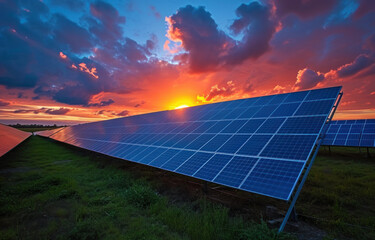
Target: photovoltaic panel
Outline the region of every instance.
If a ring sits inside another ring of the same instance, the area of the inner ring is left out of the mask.
[[[35,132],[35,135],[37,135],[45,137],[49,137],[54,134],[63,129],[63,127],[59,128],[48,130],[41,131]]]
[[[26,139],[31,135],[31,133],[22,131],[5,125],[0,124],[0,157],[2,156],[15,147],[20,143]]]
[[[365,147],[375,147],[375,119],[361,119],[357,120],[345,120],[331,121],[328,127],[326,135],[323,142],[323,145],[332,146],[342,146]]]
[[[319,137],[340,91],[341,87],[330,88],[236,100],[210,104],[175,110],[158,112],[122,118],[67,127],[51,135],[53,139],[111,156],[143,164],[243,190],[285,200],[289,199]]]

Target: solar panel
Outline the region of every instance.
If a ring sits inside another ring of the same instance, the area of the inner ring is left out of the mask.
[[[0,124],[0,157],[2,156],[15,147],[20,143],[26,139],[32,134],[27,132],[26,132],[4,125]]]
[[[329,88],[252,98],[209,104],[176,110],[164,111],[66,127],[50,136],[51,138],[86,149],[134,162],[143,164],[243,190],[285,200],[289,200],[300,176],[307,162],[342,87]]]
[[[54,134],[58,132],[64,128],[62,127],[60,128],[59,128],[48,130],[41,131],[35,132],[35,135],[43,136],[44,137],[49,137]]]
[[[331,121],[328,127],[327,132],[322,144],[329,146],[342,146],[365,147],[375,147],[375,119],[360,119],[358,120],[345,120]]]

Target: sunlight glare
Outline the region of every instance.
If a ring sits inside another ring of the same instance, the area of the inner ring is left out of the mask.
[[[190,106],[187,105],[181,105],[175,108],[176,109],[180,109],[185,108]]]

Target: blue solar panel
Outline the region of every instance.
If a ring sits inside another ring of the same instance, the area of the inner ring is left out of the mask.
[[[254,169],[246,180],[241,187],[246,190],[264,194],[262,195],[274,196],[276,195],[281,197],[288,200],[290,192],[287,190],[294,187],[295,181],[298,177],[300,173],[300,169],[304,167],[305,162],[295,162],[279,160],[267,159],[260,159],[256,165]],[[279,185],[281,181],[283,184]]]
[[[333,121],[329,124],[328,128],[327,133],[323,141],[323,145],[332,146],[342,146],[365,147],[375,147],[375,119],[361,119],[359,120],[345,120]]]
[[[232,187],[281,199],[288,200],[310,155],[336,100],[341,87],[322,89],[230,101],[210,104],[175,110],[152,113],[68,127],[52,135],[51,138],[80,147],[112,156],[205,180]],[[371,135],[362,141],[371,142]]]

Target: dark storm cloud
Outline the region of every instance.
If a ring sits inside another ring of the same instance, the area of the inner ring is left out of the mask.
[[[294,0],[275,0],[274,3],[275,3],[278,14],[282,15],[286,15],[292,13],[302,18],[308,18],[323,14],[333,9],[334,6],[337,1],[338,0],[312,0],[308,1]]]
[[[127,84],[127,79],[137,79],[137,75],[145,68],[155,63],[147,63],[147,57],[151,54],[150,50],[154,48],[154,43],[151,39],[143,45],[139,44],[133,40],[124,36],[120,25],[125,23],[125,17],[119,15],[118,11],[110,4],[100,1],[96,1],[90,5],[91,16],[85,16],[80,23],[73,22],[63,15],[51,13],[46,5],[39,1],[6,1],[0,3],[0,45],[0,84],[7,88],[32,89],[35,95],[31,99],[49,98],[58,102],[75,105],[88,105],[92,97],[101,92],[109,92],[126,93],[131,91]],[[80,56],[85,53],[91,53],[90,58]],[[103,106],[111,102],[97,103]]]
[[[85,5],[84,1],[78,0],[50,0],[53,5],[62,6],[70,9],[76,11],[82,10],[85,6]]]
[[[234,34],[243,34],[241,41],[236,41],[224,32],[220,30],[208,11],[203,7],[196,8],[190,5],[179,9],[177,13],[171,16],[168,20],[170,25],[168,33],[171,40],[176,41],[181,41],[183,47],[188,53],[182,54],[175,59],[182,60],[187,60],[192,72],[202,72],[216,69],[221,66],[231,66],[240,64],[244,61],[251,58],[257,58],[266,52],[269,48],[269,42],[276,30],[277,24],[272,18],[270,8],[270,6],[255,2],[248,4],[243,4],[235,10],[238,17],[230,27]]]
[[[243,4],[235,11],[238,17],[231,26],[231,28],[235,34],[243,33],[243,37],[241,41],[234,46],[230,51],[228,55],[228,63],[234,65],[242,63],[245,60],[249,58],[257,58],[266,52],[270,48],[269,43],[276,30],[277,24],[272,18],[270,6],[262,5],[257,2],[253,2],[247,5]]]
[[[98,40],[105,44],[116,42],[123,37],[123,33],[122,29],[120,25],[125,23],[125,16],[120,16],[118,12],[113,6],[108,3],[101,1],[96,1],[90,5],[90,10],[92,17],[87,18],[86,20],[89,25],[89,31],[96,36]]]
[[[52,20],[54,22],[53,35],[54,39],[60,43],[61,50],[65,51],[70,51],[74,53],[83,53],[88,52],[93,46],[92,38],[88,31],[84,28],[75,23],[68,19],[64,16],[60,14],[55,14]]]
[[[218,29],[216,22],[212,18],[210,13],[206,11],[204,7],[200,7],[196,8],[190,5],[179,9],[178,12],[170,17],[170,26],[169,33],[173,39],[181,39],[184,48],[188,53],[187,57],[190,67],[193,72],[202,72],[212,70],[214,69],[223,62],[221,55],[225,52],[227,44],[231,44],[232,40],[222,31]]]
[[[373,12],[375,8],[375,1],[371,0],[359,0],[359,5],[357,9],[354,14],[355,19],[356,18],[359,18],[364,16],[369,13]]]

